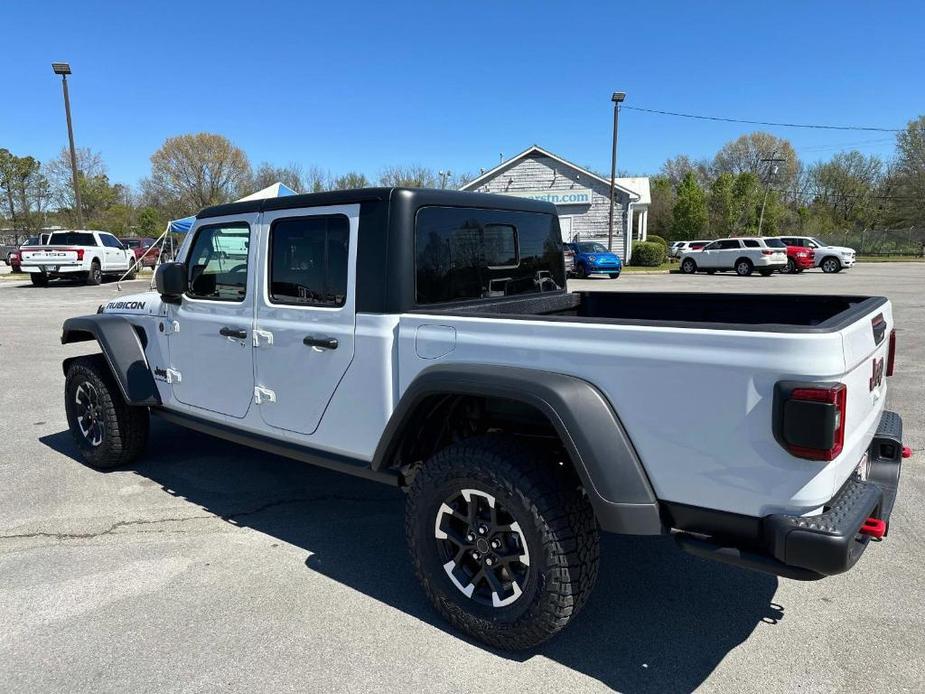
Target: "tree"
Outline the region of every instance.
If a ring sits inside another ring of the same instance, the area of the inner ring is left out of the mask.
[[[165,226],[166,220],[162,220],[156,209],[152,207],[145,207],[138,212],[137,220],[139,232],[142,236],[153,237]]]
[[[405,167],[395,166],[385,168],[380,175],[380,185],[385,186],[434,188],[439,187],[438,177],[433,170],[419,165],[410,165]]]
[[[43,215],[48,201],[48,181],[42,173],[40,162],[31,156],[20,157],[5,149],[0,149],[0,187],[14,232],[15,239],[18,244],[23,230],[28,234],[37,232],[42,226]]]
[[[739,211],[734,194],[735,178],[731,173],[723,172],[713,180],[710,191],[709,202],[709,224],[711,235],[716,236],[729,236],[734,232],[739,216]]]
[[[732,196],[733,200],[735,220],[733,232],[740,234],[749,234],[756,233],[759,215],[763,197],[763,191],[757,175],[751,172],[743,172],[736,176],[733,185]]]
[[[670,180],[662,174],[650,178],[650,187],[651,201],[648,212],[650,217],[648,224],[648,232],[667,239],[676,240],[685,240],[673,238],[671,233],[673,218],[673,210],[676,200],[674,187]]]
[[[370,187],[371,183],[364,174],[353,171],[351,171],[335,178],[333,182],[333,188],[336,190],[346,190]]]
[[[817,216],[829,217],[829,227],[845,226],[860,229],[869,227],[875,220],[878,213],[877,192],[881,182],[883,167],[881,160],[875,156],[866,156],[856,150],[835,154],[830,161],[813,164],[808,171],[813,207]]]
[[[265,188],[278,182],[282,183],[296,192],[301,192],[308,189],[304,182],[303,170],[300,164],[292,163],[285,166],[275,166],[267,162],[262,162],[254,173],[250,186],[253,192]]]
[[[708,162],[703,160],[698,161],[692,160],[689,156],[682,154],[666,160],[661,169],[661,176],[665,177],[670,182],[673,187],[677,187],[681,182],[687,173],[693,173],[695,176],[699,185],[705,187],[709,185],[712,177],[710,166]]]
[[[925,225],[925,115],[909,122],[906,129],[897,134],[897,156],[894,170],[889,178],[888,200],[891,204],[891,215],[899,225]]]
[[[677,200],[673,208],[672,239],[679,239],[686,238],[691,239],[703,236],[708,222],[708,216],[705,193],[697,181],[694,173],[690,171],[685,174],[677,188]]]
[[[150,177],[142,184],[147,200],[155,200],[172,214],[180,214],[212,205],[226,203],[247,192],[252,179],[250,167],[246,154],[224,136],[208,133],[198,133],[170,137],[151,157],[152,168]]]
[[[775,158],[780,158],[785,160],[776,164],[778,170],[773,179],[775,186],[788,191],[795,183],[800,166],[796,153],[789,141],[764,132],[754,132],[741,136],[733,141],[726,143],[715,155],[713,165],[715,173],[727,172],[736,175],[743,173],[753,173],[762,181],[766,181],[773,164],[761,160]]]

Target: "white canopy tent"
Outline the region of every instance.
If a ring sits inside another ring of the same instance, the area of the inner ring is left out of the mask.
[[[187,233],[192,227],[195,221],[195,216],[169,221],[166,229],[143,255],[137,258],[135,262],[120,278],[116,286],[117,290],[121,291],[120,282],[137,271],[140,267],[143,259],[151,249],[159,246],[172,233]],[[272,185],[241,198],[235,202],[247,201],[295,195],[299,194],[281,182],[277,182]],[[161,252],[158,256],[154,270],[159,265],[164,254],[161,247]],[[171,235],[171,253],[173,249],[173,239]]]

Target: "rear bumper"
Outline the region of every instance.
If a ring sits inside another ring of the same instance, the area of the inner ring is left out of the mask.
[[[826,506],[822,514],[810,516],[775,514],[759,519],[754,537],[703,537],[684,532],[677,534],[676,539],[684,550],[695,555],[800,580],[814,580],[847,571],[854,566],[870,542],[872,537],[859,531],[869,518],[883,520],[888,533],[890,517],[898,488],[903,454],[901,417],[896,413],[885,411],[868,450],[869,465],[866,480],[852,475]]]
[[[44,273],[52,275],[80,272],[85,271],[84,267],[79,264],[61,264],[50,267],[55,267],[55,270],[49,270],[49,265],[21,265],[21,271],[27,273]]]

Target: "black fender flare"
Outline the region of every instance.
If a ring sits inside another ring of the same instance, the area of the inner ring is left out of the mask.
[[[388,423],[372,460],[372,469],[377,471],[389,466],[418,405],[428,396],[448,394],[506,398],[532,406],[545,415],[560,436],[593,506],[602,529],[613,532],[644,535],[664,533],[657,499],[638,454],[611,403],[593,384],[575,376],[526,368],[493,365],[447,364],[429,367],[418,375],[403,394]]]
[[[138,406],[160,405],[160,399],[154,379],[147,361],[142,340],[135,326],[122,316],[106,314],[96,314],[66,319],[63,325],[61,340],[62,344],[96,340],[97,341],[127,404]],[[73,357],[63,361],[63,369],[66,374]]]

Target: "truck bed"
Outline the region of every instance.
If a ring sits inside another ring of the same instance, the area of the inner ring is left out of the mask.
[[[475,302],[465,305],[456,304],[448,308],[428,307],[421,312],[468,316],[503,316],[509,319],[549,320],[723,330],[758,330],[766,332],[828,332],[840,330],[887,301],[884,297],[824,295],[703,293],[681,292],[559,292],[539,296],[505,298],[489,302]]]

